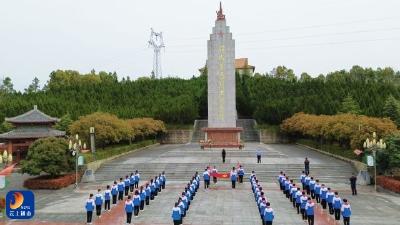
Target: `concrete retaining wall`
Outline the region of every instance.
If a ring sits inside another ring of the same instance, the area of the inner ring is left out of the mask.
[[[287,138],[280,134],[279,132],[275,131],[267,130],[263,129],[261,130],[260,131],[260,142],[262,143],[269,144],[284,143],[288,143],[288,142]]]
[[[91,162],[86,165],[86,169],[91,170],[94,174],[98,168],[99,169],[102,165],[103,164],[117,158],[133,152],[143,150],[149,148],[154,147],[159,145],[159,143],[157,143],[148,146],[136,149],[116,155],[113,156],[105,159],[99,160],[92,162]]]
[[[168,130],[167,133],[162,136],[161,140],[161,144],[183,144],[188,143],[191,141],[193,133],[192,130]]]

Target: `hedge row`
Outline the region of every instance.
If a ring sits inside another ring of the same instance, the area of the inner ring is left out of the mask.
[[[24,187],[28,188],[29,189],[60,189],[68,186],[75,183],[75,173],[73,173],[69,174],[61,175],[55,178],[51,178],[51,176],[47,175],[40,176],[33,178],[28,179],[24,181]],[[78,173],[78,182],[80,181],[81,177],[83,174],[82,173]]]
[[[382,187],[388,190],[398,193],[400,193],[400,180],[398,180],[394,178],[386,176],[378,176],[377,179],[377,184]]]
[[[395,123],[389,119],[385,118],[377,118],[359,115],[350,114],[328,115],[315,115],[302,113],[298,113],[284,121],[281,125],[281,131],[289,135],[296,137],[303,137],[316,139],[320,140],[321,138],[329,142],[338,142],[342,146],[350,147],[354,149],[357,148],[361,148],[365,139],[370,138],[371,132],[376,132],[379,138],[382,138],[392,134],[397,131],[397,127]]]

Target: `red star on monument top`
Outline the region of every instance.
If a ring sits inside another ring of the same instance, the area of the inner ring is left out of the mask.
[[[220,1],[220,8],[218,12],[217,10],[217,20],[225,20],[225,14],[224,16],[222,8],[222,4]]]

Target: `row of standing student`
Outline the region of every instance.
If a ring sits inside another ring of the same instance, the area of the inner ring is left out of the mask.
[[[292,203],[294,208],[297,208],[297,213],[302,215],[303,220],[307,220],[310,225],[314,225],[314,212],[315,204],[312,199],[315,199],[317,203],[321,203],[322,208],[325,210],[328,202],[329,212],[331,214],[335,214],[335,219],[340,221],[340,214],[342,213],[345,225],[349,225],[350,223],[351,208],[350,205],[346,199],[342,201],[337,192],[333,193],[330,188],[325,186],[324,184],[320,184],[319,180],[315,180],[303,171],[303,173],[300,177],[300,181],[302,184],[302,190],[291,180],[282,172],[279,174],[278,179],[280,184],[280,188],[286,196]]]
[[[125,210],[127,214],[127,223],[130,223],[133,211],[137,217],[139,210],[144,210],[144,204],[149,205],[150,199],[154,199],[158,192],[165,188],[166,179],[164,171],[159,176],[155,176],[154,180],[152,179],[139,189],[140,175],[136,169],[135,173],[131,173],[130,176],[126,175],[125,180],[121,177],[118,182],[115,180],[111,188],[108,184],[103,194],[99,188],[97,193],[93,198],[93,194],[89,194],[89,198],[86,202],[85,206],[87,213],[87,224],[92,224],[92,218],[94,207],[96,210],[96,215],[101,218],[101,209],[104,202],[104,209],[107,213],[111,208],[111,200],[114,207],[117,203],[117,199],[121,202],[126,196],[128,197],[125,203]],[[133,197],[129,195],[129,192],[134,193],[134,195]],[[134,191],[135,187],[136,188],[135,193]]]
[[[232,167],[232,169],[229,174],[232,185],[232,188],[235,189],[236,187],[236,182],[243,183],[243,178],[245,173],[244,170],[240,164],[238,169],[237,169],[234,167]],[[207,167],[203,173],[204,186],[204,190],[205,189],[209,188],[211,176],[213,176],[213,180],[214,184],[217,183],[217,177],[212,175],[215,174],[218,172],[215,166],[214,167],[212,170],[211,167]]]
[[[272,225],[275,216],[274,214],[274,210],[271,208],[270,203],[265,195],[263,189],[259,183],[254,171],[253,170],[250,176],[250,181],[255,200],[257,204],[262,222],[263,225]]]
[[[303,220],[307,221],[309,225],[314,225],[314,216],[315,204],[311,199],[310,197],[306,195],[305,190],[301,191],[300,187],[297,187],[293,180],[290,180],[288,176],[281,171],[278,177],[278,181],[280,185],[280,188],[285,196],[289,199],[293,207],[297,209],[297,214],[301,214]]]
[[[326,187],[323,183],[321,186],[317,178],[314,182],[314,177],[312,177],[307,173],[303,171],[300,177],[300,181],[302,184],[304,189],[306,190],[307,194],[311,194],[311,199],[316,199],[317,203],[321,203],[322,209],[326,209],[328,203],[328,210],[330,214],[334,216],[336,221],[340,220],[341,215],[345,225],[350,225],[351,208],[350,204],[346,198],[342,200],[339,196],[338,192],[333,192],[330,187]]]
[[[195,174],[188,183],[178,200],[174,205],[171,216],[173,221],[174,225],[178,225],[182,224],[183,220],[183,219],[186,215],[186,213],[189,209],[190,203],[193,199],[200,185],[200,177],[197,171]]]

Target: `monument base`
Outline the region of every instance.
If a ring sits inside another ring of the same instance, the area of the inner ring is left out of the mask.
[[[211,148],[218,148],[225,147],[230,148],[228,147],[235,148],[242,148],[243,146],[240,141],[240,134],[243,129],[244,128],[238,127],[235,127],[231,128],[205,128],[201,129],[205,132],[205,140],[201,142],[200,143],[202,148],[208,147]]]

